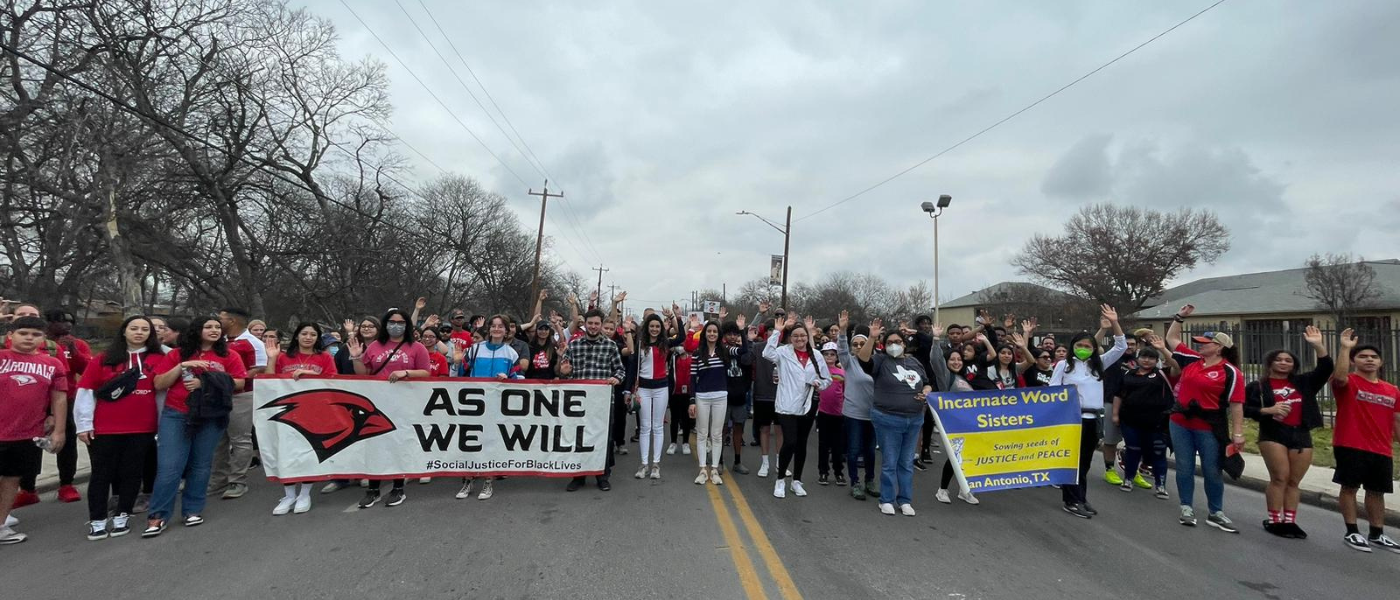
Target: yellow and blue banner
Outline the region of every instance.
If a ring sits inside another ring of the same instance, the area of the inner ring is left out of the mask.
[[[1077,483],[1081,425],[1081,414],[1077,390],[1070,386],[1055,386],[968,392],[935,392],[928,395],[927,400],[933,412],[943,444],[963,489],[980,492],[1051,485],[1068,485]]]

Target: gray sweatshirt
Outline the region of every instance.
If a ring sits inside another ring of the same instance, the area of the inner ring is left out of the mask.
[[[838,341],[838,358],[845,371],[844,403],[842,410],[843,416],[865,421],[870,421],[870,411],[873,399],[873,379],[860,366],[850,349],[850,344],[844,331],[839,334]]]

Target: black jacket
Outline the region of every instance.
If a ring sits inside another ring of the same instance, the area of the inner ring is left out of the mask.
[[[204,422],[221,419],[226,421],[231,411],[234,386],[233,380],[227,373],[219,371],[206,371],[198,376],[202,385],[189,393],[186,403],[188,408],[187,417],[187,433],[192,434]]]
[[[1290,384],[1297,389],[1302,397],[1302,427],[1308,430],[1323,427],[1323,419],[1317,399],[1317,395],[1327,383],[1334,369],[1333,359],[1329,356],[1319,357],[1317,367],[1308,373],[1295,373],[1289,377]],[[1273,391],[1267,387],[1267,380],[1257,380],[1248,384],[1245,389],[1244,416],[1260,422],[1262,428],[1275,426],[1277,422],[1271,415],[1261,413],[1261,409],[1274,406]]]

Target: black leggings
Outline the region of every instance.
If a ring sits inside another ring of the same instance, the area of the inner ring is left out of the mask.
[[[671,394],[668,399],[671,416],[669,426],[671,443],[678,444],[688,441],[695,424],[694,419],[689,418],[689,408],[691,400],[691,396],[687,394]]]
[[[382,484],[382,480],[371,480],[367,489],[377,492],[381,489]],[[392,482],[392,489],[400,490],[404,489],[406,480],[404,479],[394,479]]]
[[[840,415],[835,415],[818,412],[816,420],[819,437],[818,446],[819,453],[818,462],[819,475],[825,476],[832,471],[839,477],[843,474],[847,442],[845,428],[845,418]]]
[[[1063,503],[1070,504],[1087,502],[1087,476],[1093,460],[1094,452],[1098,447],[1100,442],[1098,424],[1098,418],[1083,418],[1082,422],[1079,464],[1079,484],[1065,484],[1061,487]]]
[[[954,477],[953,467],[951,465],[951,456],[945,462],[942,471],[940,483],[940,489],[945,490],[949,489],[949,486]]]
[[[141,483],[148,452],[154,445],[154,438],[152,434],[95,435],[88,447],[91,465],[88,498],[89,519],[93,521],[105,520],[108,516],[109,491],[115,488],[118,498],[118,514],[128,514],[132,512]]]
[[[776,420],[782,432],[783,442],[780,450],[777,477],[781,479],[791,463],[794,481],[801,481],[806,455],[809,436],[815,418],[812,414],[798,415],[776,414]]]
[[[926,459],[931,456],[931,444],[935,426],[935,420],[930,407],[926,404],[924,407],[925,411],[924,419],[921,431],[922,439],[922,443],[920,457]]]

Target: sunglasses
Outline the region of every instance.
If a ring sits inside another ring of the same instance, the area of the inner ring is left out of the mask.
[[[463,315],[457,315],[450,317],[450,320],[464,320],[466,317]]]

